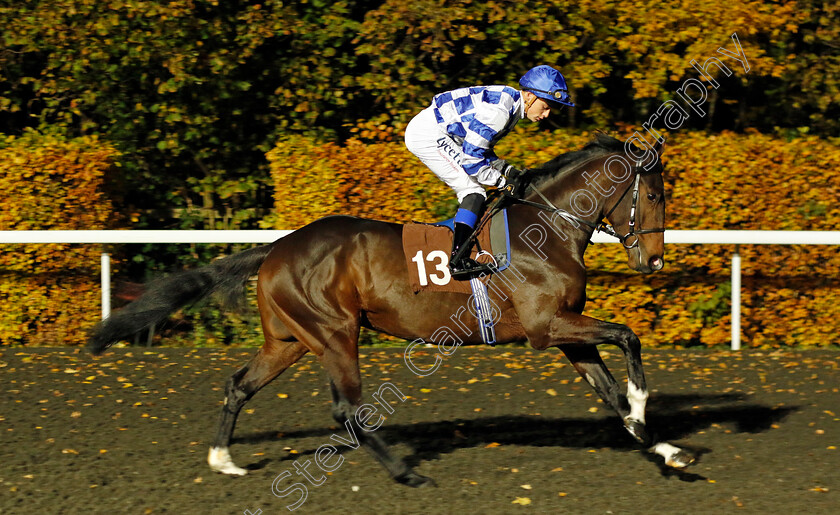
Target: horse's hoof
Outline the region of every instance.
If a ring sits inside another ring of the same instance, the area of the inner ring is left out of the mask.
[[[683,450],[679,450],[679,451],[671,455],[666,461],[666,465],[676,469],[683,469],[689,466],[695,462],[695,457],[689,453]]]
[[[627,430],[633,437],[636,441],[644,446],[650,446],[652,440],[646,429],[645,424],[637,420],[628,417],[624,419],[624,425]]]
[[[396,481],[400,483],[414,488],[429,487],[436,487],[437,485],[433,479],[416,473],[416,472],[411,471],[407,473],[395,478]]]
[[[696,461],[695,457],[689,452],[666,442],[660,442],[653,446],[650,451],[663,457],[667,466],[677,469],[684,469]]]
[[[239,476],[243,476],[247,474],[247,470],[238,467],[234,464],[227,448],[218,448],[212,447],[209,451],[207,460],[212,470],[225,474]]]

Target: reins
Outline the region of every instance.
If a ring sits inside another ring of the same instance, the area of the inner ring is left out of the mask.
[[[557,207],[538,189],[532,184],[528,184],[527,188],[532,189],[546,204],[512,196],[505,190],[495,190],[490,192],[487,197],[488,208],[461,251],[462,252],[475,242],[477,246],[478,235],[489,220],[509,202],[516,203],[547,211],[575,224],[581,224],[615,238],[628,250],[639,246],[639,235],[664,232],[666,228],[636,229],[636,215],[641,173],[641,162],[637,161],[635,168],[635,179],[625,190],[613,206],[603,218],[608,218],[615,211],[629,191],[633,190],[628,233],[624,235],[619,234],[610,222],[603,220],[597,223],[582,219],[563,209]],[[629,238],[634,238],[631,244],[626,243]],[[461,257],[457,254],[454,259]]]
[[[504,196],[511,201],[544,210],[556,214],[567,221],[585,225],[593,229],[597,232],[603,232],[619,240],[626,249],[631,249],[639,245],[638,235],[664,232],[666,228],[636,229],[636,215],[641,173],[641,162],[637,161],[635,169],[635,179],[632,184],[628,186],[613,206],[607,213],[604,218],[608,218],[621,203],[632,187],[632,200],[629,223],[629,232],[624,235],[619,234],[611,223],[603,220],[598,223],[594,223],[576,216],[569,212],[553,205],[549,199],[538,189],[532,185],[528,186],[546,203],[544,204],[514,197],[509,195]],[[629,245],[626,241],[633,237],[633,242]]]

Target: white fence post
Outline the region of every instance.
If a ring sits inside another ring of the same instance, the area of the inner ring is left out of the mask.
[[[0,230],[0,242],[29,244],[44,243],[105,244],[168,243],[270,243],[293,232],[289,230],[56,230]],[[741,261],[738,245],[840,245],[840,231],[700,230],[670,230],[665,233],[665,244],[716,244],[736,246],[732,259],[731,296],[731,350],[739,350],[741,345]],[[111,312],[110,255],[102,253],[102,318],[107,318]],[[593,235],[592,242],[597,243],[614,242],[607,234],[598,232]]]
[[[735,351],[740,350],[741,325],[740,320],[741,296],[741,259],[739,253],[739,246],[736,244],[734,253],[732,257],[731,282],[731,350]]]
[[[111,297],[110,274],[110,255],[107,253],[101,253],[101,318],[104,320],[110,316],[111,308]]]

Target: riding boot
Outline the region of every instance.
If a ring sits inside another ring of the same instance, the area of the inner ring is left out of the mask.
[[[458,279],[468,278],[490,270],[487,265],[481,264],[470,258],[470,247],[467,243],[474,230],[480,212],[483,207],[484,198],[477,194],[470,194],[463,200],[455,217],[452,252],[449,266],[452,277]],[[456,255],[465,245],[460,257],[456,259]]]

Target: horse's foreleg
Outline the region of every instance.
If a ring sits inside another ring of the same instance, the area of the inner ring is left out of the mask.
[[[263,387],[269,383],[306,353],[306,348],[298,342],[272,342],[268,341],[249,362],[230,377],[225,388],[226,396],[221,412],[216,436],[208,454],[208,463],[214,471],[232,475],[245,475],[247,471],[235,465],[230,455],[229,446],[239,412],[249,399]]]
[[[648,447],[650,451],[662,456],[668,466],[676,468],[684,468],[692,464],[695,460],[694,456],[679,448],[666,442],[654,442],[646,431],[645,411],[648,394],[641,355],[641,344],[639,338],[627,327],[628,336],[617,341],[618,345],[624,353],[627,365],[628,380],[627,397],[630,407],[630,414],[624,418],[625,427],[639,442]]]
[[[633,387],[634,382],[630,381],[628,387],[628,394],[626,398],[622,393],[620,387],[601,358],[597,348],[593,345],[589,346],[573,346],[561,345],[560,347],[581,376],[585,378],[602,399],[606,403],[621,417],[628,432],[641,444],[647,447],[651,447],[652,441],[645,427],[644,408],[647,397],[647,392]]]
[[[330,384],[333,402],[332,409],[333,418],[341,425],[345,427],[350,426],[359,443],[385,467],[393,479],[400,483],[415,487],[434,485],[434,481],[413,471],[413,469],[402,460],[393,456],[384,440],[369,427],[362,427],[359,423],[356,414],[361,402],[361,382],[357,359],[345,358],[336,355],[329,349],[324,355],[323,363],[331,378]]]
[[[647,400],[649,396],[641,356],[641,344],[639,339],[628,327],[615,342],[625,355],[628,380],[626,397],[630,408],[629,413],[623,416],[625,427],[638,442],[649,447],[653,442],[646,429],[645,411]]]
[[[641,357],[641,345],[637,336],[627,326],[601,321],[575,313],[565,312],[557,314],[550,324],[547,333],[534,332],[529,334],[532,345],[538,349],[556,345],[565,352],[580,353],[581,357],[576,367],[602,397],[606,401],[613,406],[622,418],[626,428],[637,441],[650,451],[663,457],[668,465],[677,468],[683,468],[693,463],[694,459],[689,453],[665,442],[655,442],[647,432],[645,421],[645,411],[648,395]],[[628,389],[625,402],[617,391],[617,386],[600,358],[594,359],[597,352],[595,346],[601,344],[612,344],[617,346],[625,353],[628,375]],[[587,354],[583,349],[588,346],[596,350]]]
[[[604,402],[611,407],[623,420],[630,414],[630,410],[619,385],[610,372],[603,361],[596,346],[592,345],[561,345],[560,348],[564,353],[578,372],[592,387]]]

